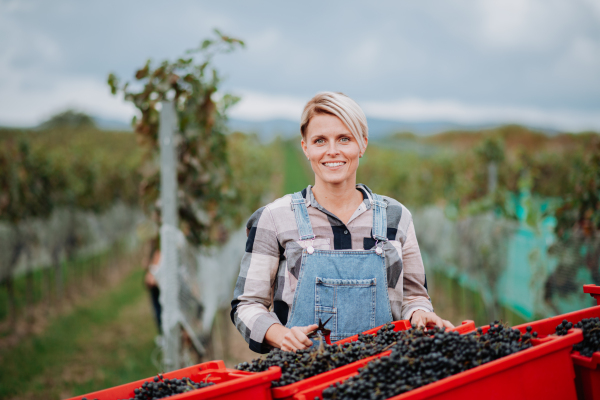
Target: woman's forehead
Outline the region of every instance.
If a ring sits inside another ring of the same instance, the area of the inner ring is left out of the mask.
[[[319,114],[312,117],[306,129],[307,139],[313,136],[330,136],[347,135],[351,134],[350,130],[347,127],[338,117],[328,114]]]

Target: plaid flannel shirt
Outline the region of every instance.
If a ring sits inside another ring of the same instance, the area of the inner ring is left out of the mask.
[[[291,208],[291,195],[287,195],[257,210],[249,219],[247,225],[248,238],[232,302],[231,319],[254,352],[266,353],[272,348],[264,342],[265,332],[275,323],[286,324],[292,304],[300,270],[302,250],[310,245],[320,250],[370,250],[376,245],[371,235],[373,212],[371,208],[371,189],[359,183],[356,188],[362,192],[364,200],[346,224],[317,203],[310,185],[302,191],[316,238],[312,241],[300,241],[294,213]],[[415,310],[433,311],[427,288],[425,272],[410,212],[399,202],[391,198],[382,196],[387,203],[387,236],[396,251],[386,251],[386,264],[388,279],[388,294],[394,320],[408,319]]]

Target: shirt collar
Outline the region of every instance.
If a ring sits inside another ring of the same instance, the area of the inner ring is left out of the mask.
[[[313,193],[312,189],[312,185],[308,185],[304,192],[306,193],[305,198],[307,207],[311,206],[318,209],[322,211],[326,211],[316,200]],[[356,184],[356,188],[360,190],[363,195],[363,202],[365,205],[367,210],[371,208],[372,200],[372,191],[365,185],[361,183]]]

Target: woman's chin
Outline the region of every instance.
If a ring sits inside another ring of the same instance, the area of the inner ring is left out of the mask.
[[[334,176],[329,175],[327,176],[322,176],[318,177],[320,178],[319,180],[325,184],[333,185],[337,185],[342,184],[349,181],[352,178],[348,176]]]

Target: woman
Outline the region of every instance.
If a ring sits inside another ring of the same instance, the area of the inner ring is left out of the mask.
[[[232,303],[231,319],[254,351],[264,353],[275,347],[288,351],[306,348],[313,344],[306,334],[317,327],[316,322],[331,319],[326,327],[331,330],[331,341],[338,340],[394,320],[407,319],[419,326],[434,324],[451,328],[452,324],[438,317],[434,312],[427,292],[425,274],[410,212],[396,200],[375,194],[366,186],[356,183],[356,170],[368,144],[368,132],[365,114],[353,100],[341,93],[325,92],[318,94],[305,105],[301,120],[302,148],[315,174],[315,185],[291,195],[287,195],[256,211],[247,223],[248,239]]]

